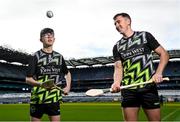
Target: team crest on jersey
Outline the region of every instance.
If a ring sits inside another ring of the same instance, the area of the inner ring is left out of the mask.
[[[36,111],[36,107],[33,105],[31,105],[30,109],[31,113],[34,113]]]

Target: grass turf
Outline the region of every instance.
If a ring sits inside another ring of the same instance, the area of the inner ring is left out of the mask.
[[[123,120],[120,103],[64,103],[62,104],[61,105],[61,120],[64,121],[123,121]],[[0,121],[29,121],[29,105],[27,104],[1,104],[0,107]],[[180,115],[179,117],[180,107],[180,103],[167,103],[162,106],[161,111],[162,121],[180,121]],[[139,116],[139,120],[142,121],[147,121],[147,120],[142,110],[141,109]],[[47,115],[44,115],[42,119],[43,120],[45,121],[49,119],[48,118]]]

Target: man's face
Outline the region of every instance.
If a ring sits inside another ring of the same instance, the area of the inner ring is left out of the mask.
[[[44,34],[41,38],[41,42],[42,40],[43,45],[48,46],[52,46],[55,40],[54,35],[50,33],[46,33],[48,34]]]
[[[116,19],[114,20],[114,24],[118,32],[121,32],[119,33],[124,34],[128,29],[129,24],[130,26],[130,20],[128,18],[120,16],[116,17]]]

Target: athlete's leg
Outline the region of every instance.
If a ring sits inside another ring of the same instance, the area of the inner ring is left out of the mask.
[[[160,111],[160,103],[158,93],[156,86],[151,86],[153,87],[149,87],[152,89],[149,89],[145,92],[142,94],[143,101],[142,102],[142,107],[149,121],[157,121],[157,122],[161,120]]]
[[[55,115],[57,116],[49,116],[49,120],[52,122],[60,122],[60,115]]]
[[[43,110],[44,106],[40,104],[30,104],[30,115],[31,117],[30,118],[32,122],[40,122],[44,112],[44,108]]]
[[[60,103],[58,102],[54,103],[51,103],[47,105],[46,113],[48,114],[49,118],[50,121],[53,122],[59,122],[60,120]]]
[[[31,122],[41,122],[41,119],[35,117],[31,117]]]
[[[128,90],[123,90],[121,91],[122,99],[122,105],[121,103],[123,110],[124,120],[127,121],[137,121],[138,119],[138,115],[140,107],[139,99],[137,98],[138,94],[137,96],[137,90],[132,90],[126,89]]]
[[[126,121],[138,121],[138,119],[139,107],[126,107],[124,108],[123,109],[123,113],[125,122]]]
[[[149,121],[154,121],[158,122],[159,121],[160,122],[161,120],[160,112],[160,108],[155,108],[157,109],[144,109],[144,111]]]

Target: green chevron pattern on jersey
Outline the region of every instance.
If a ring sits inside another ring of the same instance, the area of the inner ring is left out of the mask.
[[[56,102],[62,99],[61,91],[57,89],[47,90],[43,88],[39,87],[35,87],[34,86],[33,91],[31,94],[31,103],[38,104],[45,103],[49,103]]]
[[[127,59],[127,60],[123,62],[124,71],[124,75],[123,82],[122,80],[123,85],[127,85],[143,82],[149,80],[151,77],[152,72],[153,74],[153,67],[152,60],[150,60],[150,58],[146,55],[142,55],[144,56],[139,56],[135,58],[137,59]],[[144,85],[140,86],[140,87],[144,87],[142,86]],[[136,88],[135,86],[134,88]]]

